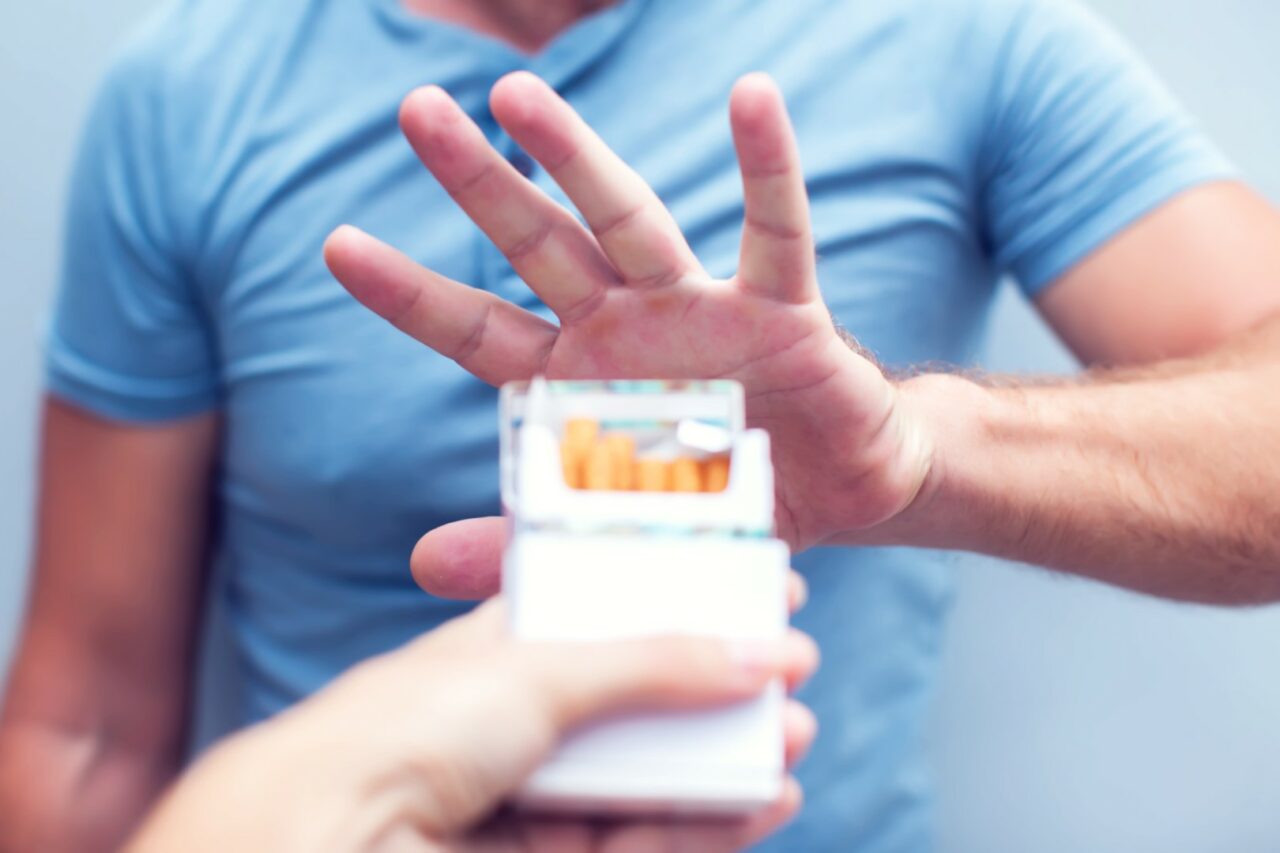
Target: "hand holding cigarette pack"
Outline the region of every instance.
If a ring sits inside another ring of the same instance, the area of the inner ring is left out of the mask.
[[[504,584],[515,635],[537,641],[596,641],[669,634],[702,635],[745,641],[779,640],[787,628],[788,547],[774,536],[774,484],[767,433],[745,429],[742,386],[730,381],[535,381],[505,385],[501,395],[501,468],[503,503],[513,527],[504,562]],[[518,800],[523,807],[603,813],[742,813],[776,800],[784,779],[783,686],[777,682],[753,700],[713,710],[657,713],[607,721],[573,736],[529,779]]]

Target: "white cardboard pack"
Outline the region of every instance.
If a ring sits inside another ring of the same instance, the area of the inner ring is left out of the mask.
[[[503,496],[513,533],[504,560],[504,586],[515,636],[534,641],[591,641],[678,634],[749,640],[778,639],[787,628],[786,582],[790,552],[773,534],[773,483],[767,434],[743,428],[741,389],[734,383],[540,383],[503,388]],[[516,803],[528,808],[609,813],[742,813],[776,800],[784,777],[783,686],[774,683],[759,697],[732,706],[702,711],[655,713],[605,721],[571,736],[527,782]],[[722,493],[592,492],[572,489],[565,483],[559,458],[559,432],[569,417],[587,417],[654,430],[692,419],[727,431],[731,456],[730,483]]]

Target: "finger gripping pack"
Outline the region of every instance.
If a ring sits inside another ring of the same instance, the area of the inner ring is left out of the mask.
[[[786,629],[789,550],[774,534],[774,483],[767,433],[745,427],[742,386],[730,381],[535,381],[505,385],[500,396],[500,464],[504,509],[511,527],[503,568],[512,631],[518,639],[546,642],[602,641],[665,635],[697,635],[747,641],[777,641]],[[776,682],[750,701],[706,710],[651,712],[606,720],[570,736],[532,776],[517,797],[517,805],[528,809],[613,814],[738,814],[759,808],[779,797],[784,776],[783,685]]]

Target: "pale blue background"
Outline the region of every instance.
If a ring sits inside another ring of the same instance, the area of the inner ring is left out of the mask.
[[[946,853],[1265,851],[1280,849],[1280,730],[1280,679],[1272,678],[1274,650],[1280,643],[1280,611],[1228,613],[1158,604],[1092,585],[970,558],[955,558],[962,591],[952,625],[935,735],[941,794],[940,850]],[[0,495],[0,652],[0,669],[8,658],[23,586],[29,537],[39,327],[55,275],[61,198],[75,133],[110,47],[152,0],[120,0],[108,5],[51,0],[39,4],[12,0],[0,6],[0,257],[6,277],[0,296]],[[1280,105],[1273,93],[1280,66],[1274,54],[1280,7],[1267,0],[1098,0],[1096,5],[1132,38],[1219,142],[1273,199],[1280,198]],[[1002,306],[989,364],[1002,369],[1063,370],[1070,364],[1009,292]]]

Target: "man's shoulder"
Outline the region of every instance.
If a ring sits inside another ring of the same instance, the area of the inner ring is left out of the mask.
[[[108,89],[119,89],[126,93],[144,90],[185,100],[210,86],[224,85],[248,67],[245,60],[256,50],[268,50],[278,39],[281,32],[297,28],[301,19],[310,13],[308,0],[273,0],[269,4],[250,0],[166,0],[137,25],[116,51],[106,76]]]
[[[861,0],[799,0],[784,7],[771,4],[751,4],[748,20],[787,53],[816,49],[835,62],[857,62],[856,67],[843,69],[852,72],[885,59],[894,64],[909,63],[914,73],[927,73],[932,69],[949,77],[959,70],[954,63],[966,63],[964,70],[970,77],[990,70],[988,60],[1006,47],[1027,18],[1052,18],[1080,5],[1076,0],[900,0],[872,3]],[[829,81],[836,84],[853,73],[831,75]],[[719,14],[708,11],[709,19]],[[720,14],[730,14],[727,7]]]
[[[1000,29],[1024,14],[1040,11],[1051,11],[1056,7],[1076,5],[1079,0],[898,0],[892,3],[868,3],[863,0],[807,0],[813,20],[826,24],[832,19],[859,20],[898,27],[907,35],[934,33],[953,36],[976,30]]]

